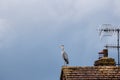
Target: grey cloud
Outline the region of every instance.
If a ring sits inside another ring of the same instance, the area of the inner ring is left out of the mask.
[[[113,13],[114,9],[119,12],[119,10],[117,2],[113,3],[115,2],[111,0],[90,0],[92,1],[84,0],[23,0],[9,0],[11,1],[6,0],[2,0],[1,2],[0,0],[0,27],[0,31],[4,31],[0,35],[2,35],[1,39],[3,40],[0,45],[2,44],[2,47],[0,47],[0,62],[2,66],[0,74],[3,76],[0,79],[8,80],[27,80],[25,79],[34,80],[45,80],[52,79],[56,80],[56,78],[59,79],[60,69],[63,63],[60,53],[59,45],[64,44],[67,52],[68,52],[70,59],[70,65],[81,65],[79,66],[88,65],[92,65],[94,60],[97,59],[97,52],[102,48],[103,48],[104,43],[101,43],[98,38],[97,31],[96,32],[97,27],[95,27],[104,23],[114,23],[119,24],[119,19],[116,14]],[[88,59],[88,62],[86,62],[86,59]],[[114,8],[117,7],[116,9]],[[46,76],[47,73],[47,78]],[[13,76],[15,75],[16,77]]]

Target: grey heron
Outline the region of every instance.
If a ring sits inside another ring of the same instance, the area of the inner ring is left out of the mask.
[[[62,50],[61,53],[64,60],[64,65],[67,64],[65,65],[69,64],[68,56],[64,49],[64,45],[62,45],[60,46]]]

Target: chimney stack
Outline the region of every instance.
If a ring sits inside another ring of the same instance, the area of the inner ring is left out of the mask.
[[[108,49],[103,49],[102,51],[98,53],[99,55],[99,59],[94,62],[94,66],[116,66],[116,62],[115,61],[113,58],[109,58],[108,55]]]

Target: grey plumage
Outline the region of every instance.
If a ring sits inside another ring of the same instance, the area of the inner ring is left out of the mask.
[[[61,45],[61,49],[62,49],[61,53],[65,63],[67,64],[65,65],[69,64],[69,61],[68,56],[64,49],[64,45]]]

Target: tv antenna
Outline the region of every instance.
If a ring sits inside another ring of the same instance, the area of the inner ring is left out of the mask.
[[[101,37],[104,36],[102,35],[107,36],[117,35],[117,45],[107,45],[104,47],[109,48],[116,48],[117,50],[118,56],[118,64],[115,64],[119,66],[120,66],[120,62],[119,61],[120,61],[119,57],[120,59],[119,54],[120,56],[120,52],[119,47],[120,49],[119,41],[120,27],[114,27],[110,24],[103,24],[99,30],[100,31],[100,35]],[[108,35],[104,35],[104,34],[106,34]],[[114,34],[115,33],[117,34]]]

